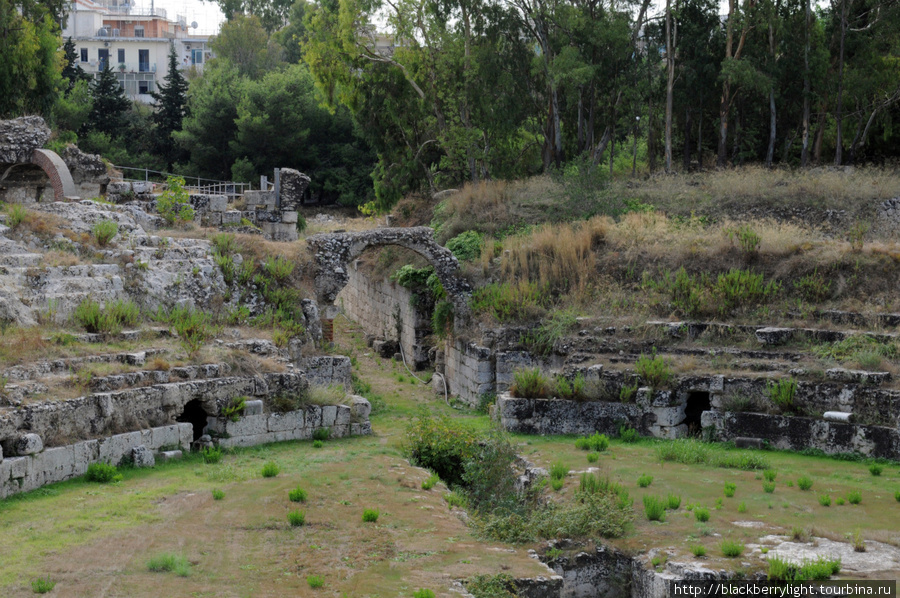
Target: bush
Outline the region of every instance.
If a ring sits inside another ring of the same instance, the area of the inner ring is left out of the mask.
[[[117,223],[111,220],[105,219],[94,224],[92,228],[92,233],[96,240],[97,244],[101,247],[105,247],[118,233],[118,227]]]
[[[117,467],[104,463],[91,463],[88,467],[86,473],[86,480],[91,482],[102,483],[109,483],[121,481],[123,476],[117,472]]]
[[[324,447],[324,442],[321,440],[314,440],[312,444],[313,448],[319,449]]]
[[[665,513],[667,505],[667,500],[654,496],[647,495],[643,497],[643,501],[646,518],[650,521],[659,521],[661,522],[665,520]]]
[[[516,587],[515,580],[509,574],[500,574],[496,575],[478,575],[468,579],[463,582],[466,589],[474,598],[517,598]]]
[[[769,469],[763,470],[764,479],[769,482],[774,482],[777,476],[777,471]]]
[[[432,313],[432,330],[437,337],[442,339],[447,337],[453,328],[455,314],[452,302],[446,299],[437,302]]]
[[[845,503],[846,502],[844,498],[843,497],[839,497],[835,499],[835,504],[838,506],[843,506]]]
[[[869,471],[872,476],[880,476],[883,470],[883,466],[876,463],[872,463],[869,467]]]
[[[289,500],[292,502],[300,502],[298,503],[306,502],[307,498],[307,491],[303,489],[299,487],[293,489],[289,491]]]
[[[525,398],[545,398],[549,396],[550,392],[550,384],[546,377],[542,374],[538,368],[525,369],[514,372],[514,381],[509,390],[512,397]]]
[[[734,496],[736,491],[736,484],[729,482],[724,484],[724,495],[729,498]]]
[[[42,577],[31,580],[31,585],[33,593],[40,594],[48,593],[54,589],[57,584],[48,577]]]
[[[589,452],[586,456],[588,462],[591,463],[596,463],[599,459],[599,453],[595,452]]]
[[[898,502],[900,502],[900,491],[896,491],[894,495],[895,500]]]
[[[301,510],[293,510],[288,513],[288,520],[291,527],[299,527],[305,525],[305,512]]]
[[[679,509],[682,501],[680,495],[673,494],[669,493],[667,499],[667,508],[670,510],[675,510]]]
[[[267,462],[263,467],[261,471],[263,478],[270,478],[275,477],[281,472],[280,467],[276,463],[272,462]]]
[[[764,492],[768,493],[772,493],[776,490],[775,489],[776,486],[774,482],[764,482],[763,484],[763,488]]]
[[[449,508],[457,507],[460,508],[465,508],[467,504],[467,501],[464,495],[454,491],[448,493],[444,495],[444,499],[447,503]]]
[[[840,572],[841,566],[841,559],[831,559],[821,556],[814,561],[805,561],[799,565],[782,559],[777,556],[773,556],[768,559],[768,580],[773,581],[823,581]]]
[[[194,216],[194,210],[191,206],[188,192],[184,188],[185,182],[182,177],[168,177],[167,182],[166,190],[157,197],[157,210],[161,217],[165,219],[170,226],[178,222],[187,222],[193,220]]]
[[[638,441],[640,437],[638,431],[626,425],[621,425],[618,430],[618,435],[620,439],[624,442],[629,443],[633,443]]]
[[[20,204],[11,204],[6,206],[7,218],[7,225],[13,229],[17,228],[27,217],[27,210]]]
[[[564,478],[551,478],[550,484],[552,489],[557,492],[561,490],[564,486]]]
[[[584,377],[580,372],[570,381],[563,376],[559,375],[555,377],[555,396],[560,399],[567,400],[580,400],[584,399],[585,381]]]
[[[226,418],[233,422],[237,422],[242,414],[246,406],[246,397],[233,397],[229,402],[222,410],[222,417]]]
[[[378,520],[380,513],[378,509],[364,509],[362,516],[362,521],[374,523]]]
[[[549,306],[551,298],[548,287],[525,281],[521,281],[517,283],[488,284],[475,290],[470,301],[471,308],[474,314],[485,313],[491,315],[502,323],[524,320]]]
[[[413,598],[435,598],[435,594],[432,590],[428,589],[417,589],[413,594]]]
[[[734,244],[736,241],[741,250],[748,258],[757,255],[761,244],[761,238],[748,223],[735,228],[728,228],[725,232],[728,239]]]
[[[723,555],[730,558],[735,558],[741,556],[745,548],[744,544],[737,541],[728,540],[724,540],[721,545]]]
[[[699,558],[703,557],[707,554],[707,550],[705,546],[697,544],[690,547],[691,551],[694,556]]]
[[[857,505],[861,503],[862,496],[860,491],[850,491],[847,496],[847,500],[850,504]]]
[[[172,330],[176,333],[182,346],[191,358],[196,356],[207,340],[213,337],[219,330],[212,325],[209,314],[189,307],[178,307],[174,308],[167,313],[160,311],[157,317],[169,325]]]
[[[97,333],[109,335],[117,334],[121,331],[122,326],[112,314],[104,310],[102,306],[89,297],[82,300],[73,312],[73,318],[76,323],[82,327],[89,333]]]
[[[219,233],[210,237],[210,239],[214,253],[221,256],[230,256],[236,253],[239,253],[241,248],[234,234],[224,233]]]
[[[710,516],[710,512],[708,508],[700,507],[695,507],[693,511],[697,521],[703,523],[709,521]]]
[[[476,260],[480,257],[484,240],[482,234],[473,230],[469,230],[463,232],[447,241],[445,245],[454,255],[460,262]]]
[[[826,507],[831,506],[832,500],[829,494],[823,494],[818,496],[818,501],[821,506]]]
[[[737,509],[739,513],[744,513],[747,511],[747,507],[745,502],[740,502]]]
[[[200,453],[205,463],[210,464],[218,463],[223,458],[223,450],[217,446],[209,446],[201,449]]]
[[[568,467],[564,463],[557,461],[551,465],[549,472],[552,479],[561,479],[565,478],[569,471]]]
[[[654,389],[658,389],[665,388],[675,376],[663,358],[654,353],[651,357],[641,354],[635,365],[635,371],[646,383]]]
[[[797,383],[791,379],[781,379],[776,382],[770,382],[767,387],[767,391],[770,399],[781,412],[787,414],[795,412],[796,408],[794,401],[797,388]]]
[[[330,427],[322,427],[315,430],[312,435],[313,440],[324,441],[328,440],[331,436],[331,432]]]
[[[825,300],[830,295],[831,287],[831,281],[817,271],[817,267],[812,273],[804,276],[794,282],[794,287],[797,293],[805,300],[813,303]]]
[[[306,578],[308,584],[311,589],[318,589],[324,586],[325,581],[323,576],[315,575],[311,575]]]
[[[643,488],[647,487],[651,484],[653,480],[653,476],[647,474],[643,474],[638,478],[637,483],[639,487]]]
[[[263,264],[263,270],[273,279],[281,285],[290,277],[294,270],[295,266],[294,262],[279,256],[276,257],[268,256]]]
[[[797,481],[797,485],[800,489],[804,491],[808,491],[812,487],[813,483],[812,479],[806,476],[801,476]]]
[[[596,452],[604,452],[609,446],[609,438],[604,434],[595,433],[589,437],[583,437],[576,439],[575,446],[581,450],[592,450]]]
[[[425,490],[430,490],[436,485],[440,478],[437,474],[432,473],[427,479],[423,481],[421,487]]]
[[[147,564],[148,570],[152,572],[173,572],[182,577],[186,577],[190,575],[190,562],[182,555],[177,555],[173,553],[162,553],[151,558]]]
[[[223,491],[219,489],[213,489],[212,492],[212,496],[214,500],[218,501],[224,499],[225,495],[224,491]]]

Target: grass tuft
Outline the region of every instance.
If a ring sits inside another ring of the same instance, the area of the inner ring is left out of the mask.
[[[379,509],[364,509],[362,516],[363,522],[367,522],[372,523],[377,522],[380,515]]]
[[[281,469],[276,463],[272,462],[268,462],[262,467],[261,473],[264,478],[271,478],[276,477],[280,473]]]

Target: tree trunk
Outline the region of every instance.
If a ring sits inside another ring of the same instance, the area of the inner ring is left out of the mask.
[[[691,162],[691,145],[692,113],[690,109],[686,107],[685,112],[684,137],[683,152],[683,172],[690,172]]]
[[[839,167],[842,163],[842,132],[843,116],[842,112],[843,90],[843,78],[845,51],[845,42],[847,23],[847,5],[849,0],[841,0],[841,19],[840,40],[839,63],[838,86],[838,91],[836,111],[836,147],[834,164]]]
[[[766,167],[771,168],[773,163],[776,135],[776,109],[774,95],[774,87],[771,87],[769,94],[770,122],[769,142],[766,160]]]
[[[805,22],[804,33],[805,37],[804,60],[803,99],[802,134],[801,167],[808,167],[809,160],[810,96],[810,80],[809,63],[810,41],[809,29],[810,27],[810,0],[805,0],[804,4],[805,8]]]
[[[825,127],[826,112],[823,110],[818,119],[816,135],[815,135],[813,147],[814,162],[817,164],[821,163],[821,154],[823,143]]]
[[[665,19],[667,80],[666,91],[665,130],[665,169],[666,173],[671,173],[673,157],[672,139],[673,100],[675,55],[674,42],[672,29],[671,0],[667,0]]]

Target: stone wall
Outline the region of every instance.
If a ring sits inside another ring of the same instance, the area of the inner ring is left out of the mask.
[[[361,325],[367,333],[381,339],[399,341],[410,366],[423,367],[428,361],[428,347],[425,342],[426,337],[432,333],[428,314],[423,313],[412,305],[413,293],[407,289],[389,280],[373,278],[359,270],[359,261],[354,261],[347,269],[349,279],[347,284],[338,296],[337,301],[346,315]]]
[[[863,425],[830,421],[805,417],[772,415],[755,413],[739,413],[708,411],[702,414],[703,427],[714,430],[714,437],[719,440],[730,440],[736,437],[750,437],[765,440],[778,449],[799,450],[810,448],[819,449],[829,454],[844,453],[858,453],[869,456],[900,460],[900,430],[892,427]]]
[[[499,420],[505,430],[518,433],[547,435],[564,434],[588,435],[598,432],[610,435],[617,435],[619,426],[624,423],[646,435],[650,434],[648,418],[644,418],[644,410],[634,403],[620,403],[596,401],[575,401],[552,399],[531,399],[515,398],[502,393],[497,399],[493,412],[494,417]]]
[[[465,403],[471,406],[477,406],[484,395],[495,393],[495,363],[490,349],[465,340],[460,338],[451,338],[444,345],[444,375],[448,385],[450,394],[456,396]]]

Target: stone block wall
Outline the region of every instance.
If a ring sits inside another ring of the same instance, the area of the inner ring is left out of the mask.
[[[451,394],[457,396],[460,400],[473,407],[478,405],[483,395],[496,393],[495,376],[495,363],[490,349],[458,338],[448,340],[445,344],[445,368],[444,373]]]
[[[531,399],[515,398],[503,393],[498,398],[493,411],[494,418],[499,420],[506,431],[530,434],[569,434],[588,435],[598,432],[610,435],[617,434],[619,426],[625,423],[645,435],[649,435],[649,427],[642,408],[634,403],[619,403],[595,401],[575,401],[551,399]]]
[[[288,242],[296,240],[299,236],[296,227],[298,219],[297,202],[292,202],[279,207],[275,191],[246,191],[243,196],[247,207],[247,212],[248,219],[261,229],[266,237],[271,240]]]
[[[298,365],[305,373],[307,381],[311,384],[327,386],[334,384],[338,384],[349,390],[352,384],[351,377],[352,364],[350,358],[345,356],[313,356],[300,359]]]
[[[374,278],[360,271],[357,261],[348,266],[349,282],[339,294],[337,301],[342,307],[346,315],[361,325],[367,333],[386,340],[395,340],[399,342],[410,365],[423,366],[428,362],[428,347],[425,343],[425,338],[432,333],[428,314],[423,313],[411,304],[413,294],[407,289],[389,280]],[[398,339],[398,322],[400,331]]]

